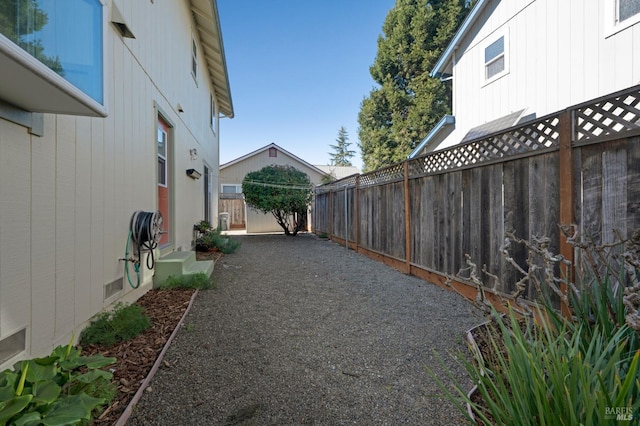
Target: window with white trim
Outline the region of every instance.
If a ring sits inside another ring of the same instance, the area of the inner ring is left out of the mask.
[[[640,13],[640,0],[617,0],[616,9],[617,17],[616,22],[623,22],[633,17],[637,17]]]
[[[0,57],[0,73],[7,81],[24,86],[24,90],[1,90],[4,100],[32,111],[65,112],[86,115],[106,115],[104,108],[104,4],[99,0],[20,0],[1,3],[0,10]],[[43,89],[55,94],[48,99],[14,99],[15,93],[27,93]],[[80,105],[63,105],[64,93]],[[79,93],[88,99],[76,99]],[[59,108],[69,109],[64,111]]]
[[[611,36],[625,29],[640,23],[640,0],[608,0],[604,2],[605,7],[604,14],[604,25],[605,37]]]
[[[214,135],[217,135],[218,131],[218,109],[215,97],[212,93],[210,96],[210,112],[211,122],[210,124],[213,131]]]
[[[221,192],[224,193],[230,194],[231,193],[242,193],[242,185],[240,184],[222,184],[221,187]]]
[[[196,80],[197,82],[197,71],[198,63],[197,46],[195,37],[192,37],[191,61],[191,73],[195,81]]]
[[[489,80],[504,72],[506,68],[505,53],[505,37],[502,36],[484,48],[484,56],[485,80]]]
[[[158,126],[157,140],[158,172],[158,185],[163,186],[167,186],[167,149],[168,133]]]

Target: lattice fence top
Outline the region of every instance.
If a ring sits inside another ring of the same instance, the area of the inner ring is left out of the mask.
[[[409,177],[413,177],[440,173],[456,169],[472,167],[513,157],[559,148],[560,130],[560,115],[565,111],[572,112],[572,144],[579,145],[640,134],[640,86],[636,86],[580,105],[578,105],[534,121],[439,151],[433,152],[424,156],[408,160]],[[358,185],[361,187],[372,186],[404,179],[404,163],[399,163],[357,177],[353,176],[333,183],[318,188],[317,193]]]
[[[359,185],[360,187],[364,187],[376,185],[382,183],[404,179],[404,168],[403,163],[398,163],[360,176]]]
[[[615,138],[624,133],[632,131],[640,131],[640,88],[636,87],[634,90],[584,106],[575,109],[574,128],[574,141],[581,143],[587,143],[595,140],[610,139]]]
[[[464,167],[479,165],[485,162],[503,159],[507,157],[559,146],[559,115],[554,115],[510,129],[506,132],[494,134],[443,150],[434,152],[423,157],[419,157],[409,161],[409,176],[415,176],[438,173]]]

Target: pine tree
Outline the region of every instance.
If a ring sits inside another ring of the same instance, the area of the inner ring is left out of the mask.
[[[429,73],[453,36],[457,27],[468,11],[470,4],[464,0],[396,0],[396,6],[389,11],[383,26],[383,34],[378,39],[378,51],[374,63],[370,68],[371,76],[380,87],[373,89],[367,98],[363,100],[358,118],[360,145],[365,169],[371,170],[404,160],[435,124],[446,114],[450,113],[450,87],[436,78],[430,78]]]
[[[337,140],[336,138],[337,145],[329,145],[334,151],[334,153],[330,153],[331,159],[331,165],[338,166],[352,166],[350,159],[354,157],[355,151],[349,149],[350,144],[347,131],[344,126],[341,126],[339,130]]]

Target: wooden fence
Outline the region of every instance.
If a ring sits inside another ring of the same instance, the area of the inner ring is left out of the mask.
[[[467,265],[465,255],[499,279],[483,276],[483,285],[494,294],[512,294],[518,272],[505,259],[501,251],[507,232],[530,241],[535,237],[548,236],[551,251],[573,261],[575,251],[560,231],[559,224],[576,224],[579,233],[600,243],[613,242],[615,229],[628,238],[640,224],[640,85],[470,142],[361,175],[356,175],[317,188],[314,201],[315,233],[326,233],[331,239],[404,271],[441,285]],[[448,284],[466,296],[475,297],[477,289],[459,276]],[[527,249],[514,246],[511,254],[519,265],[526,266]]]

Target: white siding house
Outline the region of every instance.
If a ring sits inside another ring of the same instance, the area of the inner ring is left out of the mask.
[[[217,8],[215,0],[130,1],[122,0],[87,0],[79,3],[65,0],[38,0],[32,19],[38,23],[37,12],[47,16],[46,26],[29,33],[12,26],[13,19],[0,20],[0,371],[20,359],[47,354],[55,345],[67,343],[80,332],[94,315],[120,300],[135,300],[152,287],[153,270],[143,269],[140,285],[135,291],[125,278],[124,259],[131,218],[135,211],[163,211],[166,232],[156,252],[156,257],[178,250],[189,250],[193,243],[193,225],[204,218],[217,221],[219,152],[219,116],[234,116]],[[0,12],[11,15],[22,12],[3,6]],[[191,168],[203,176],[196,180],[186,174]],[[43,52],[31,49],[40,42]]]
[[[640,84],[640,2],[623,0],[478,0],[430,74],[451,81],[453,88],[452,116],[447,116],[427,135],[410,157],[451,146],[478,136],[509,127],[525,120],[544,116],[576,104]]]
[[[271,214],[266,214],[245,205],[243,198],[237,198],[235,202],[228,203],[224,201],[225,196],[232,200],[233,194],[242,194],[242,182],[247,173],[259,170],[266,166],[272,165],[291,166],[307,174],[313,185],[320,185],[322,181],[328,174],[291,153],[272,143],[220,166],[220,178],[221,192],[225,195],[221,195],[221,205],[230,206],[229,210],[236,210],[240,209],[244,211],[239,213],[229,212],[231,216],[231,225],[243,220],[247,232],[252,233],[284,232]],[[234,219],[234,216],[242,217],[242,219]]]

